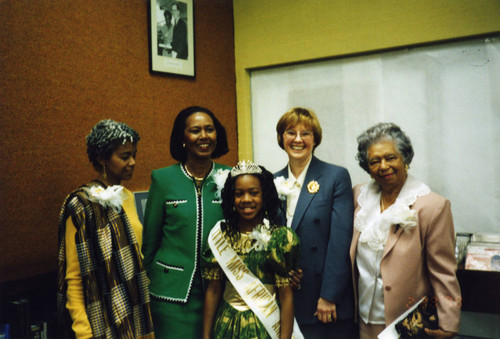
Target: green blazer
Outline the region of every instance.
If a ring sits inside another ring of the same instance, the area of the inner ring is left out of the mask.
[[[145,213],[142,250],[144,257],[144,263],[151,283],[149,289],[152,296],[163,300],[187,303],[193,282],[200,270],[200,256],[206,244],[208,234],[217,221],[223,218],[220,198],[216,198],[217,187],[213,180],[212,175],[219,169],[231,169],[229,167],[215,163],[202,186],[201,195],[198,195],[193,179],[186,171],[182,164],[178,164],[152,171],[152,183],[149,190]]]

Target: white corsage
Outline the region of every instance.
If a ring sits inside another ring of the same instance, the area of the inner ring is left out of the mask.
[[[286,200],[287,196],[291,194],[295,188],[294,181],[289,178],[287,179],[286,180],[284,176],[280,176],[275,178],[274,181],[279,197],[282,200]]]
[[[399,225],[407,234],[410,230],[416,226],[418,222],[418,216],[415,210],[410,209],[408,206],[401,204],[394,204],[394,208],[390,209],[391,214],[392,216],[391,220],[393,224]]]
[[[267,219],[264,219],[262,224],[255,226],[254,230],[249,234],[251,238],[256,240],[256,241],[251,248],[257,251],[266,250],[270,239],[271,239],[271,230],[269,222]]]
[[[406,234],[418,225],[418,216],[417,212],[408,206],[413,206],[418,197],[424,196],[430,193],[430,188],[410,175],[408,177],[395,202],[382,213],[380,213],[380,199],[381,195],[379,185],[375,182],[368,184],[362,186],[357,201],[360,207],[354,219],[354,225],[361,234],[358,242],[364,243],[371,249],[375,251],[383,250],[386,243],[392,225],[396,225],[396,229],[402,228]]]
[[[99,204],[106,208],[109,207],[113,209],[116,213],[120,213],[122,208],[123,201],[127,198],[123,190],[123,186],[119,185],[110,186],[105,189],[103,187],[95,185],[89,188],[85,188],[91,202],[99,203]]]
[[[416,212],[404,204],[396,202],[396,203],[392,205],[380,215],[380,219],[374,221],[367,227],[361,230],[359,241],[368,245],[372,250],[376,251],[383,250],[387,240],[390,231],[391,225],[402,228],[407,234],[418,224],[418,217]]]
[[[216,195],[215,193],[216,198],[220,199],[221,197],[221,192],[224,186],[230,171],[227,169],[219,169],[212,175],[215,185],[216,183],[217,189]]]

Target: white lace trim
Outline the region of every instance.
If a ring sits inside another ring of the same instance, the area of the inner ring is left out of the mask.
[[[357,200],[360,209],[356,215],[355,222],[356,229],[361,232],[359,242],[366,243],[373,251],[383,250],[392,224],[398,224],[407,233],[418,224],[418,217],[415,211],[409,208],[415,203],[417,198],[431,193],[430,187],[409,175],[400,192],[394,204],[389,207],[382,213],[380,213],[380,198],[381,194],[379,185],[374,181],[370,183],[363,185]]]

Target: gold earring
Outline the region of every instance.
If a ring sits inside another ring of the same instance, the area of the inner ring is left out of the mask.
[[[184,144],[183,142],[182,147],[185,148],[186,146],[185,142]]]
[[[106,179],[107,179],[106,168],[104,164],[103,166],[103,178]]]
[[[409,165],[407,164],[405,164],[405,169],[407,173],[409,169]]]

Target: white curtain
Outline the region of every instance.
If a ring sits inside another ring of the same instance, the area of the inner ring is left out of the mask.
[[[254,161],[274,172],[287,165],[287,155],[277,145],[275,128],[279,117],[290,108],[297,106],[310,108],[317,114],[323,129],[323,141],[314,153],[321,159],[345,167],[349,170],[354,185],[371,180],[354,159],[357,149],[356,137],[364,130],[379,122],[395,122],[411,137],[415,154],[410,170],[412,174],[429,185],[432,190],[451,200],[456,231],[471,232],[496,232],[500,229],[496,222],[500,214],[500,194],[498,190],[500,179],[499,143],[500,99],[500,37],[492,37],[395,51],[256,71],[251,71],[252,127]]]

